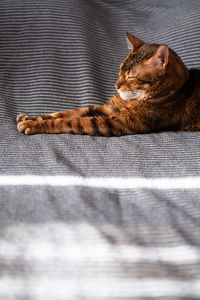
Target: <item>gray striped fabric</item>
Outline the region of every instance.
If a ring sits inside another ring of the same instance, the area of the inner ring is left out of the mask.
[[[141,1],[131,0],[0,0],[0,177],[0,299],[19,300],[108,300],[157,299],[161,300],[184,299],[200,299],[200,133],[173,132],[108,138],[70,135],[42,135],[26,136],[17,132],[16,117],[18,113],[39,114],[103,103],[115,93],[114,86],[121,61],[128,53],[124,31],[129,31],[147,42],[166,43],[178,53],[189,68],[200,68],[200,2],[196,0],[145,0]]]

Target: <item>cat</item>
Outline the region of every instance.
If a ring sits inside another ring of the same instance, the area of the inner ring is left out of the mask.
[[[172,131],[196,131],[200,130],[200,70],[188,70],[178,55],[165,44],[148,44],[128,32],[126,34],[131,50],[121,64],[119,75],[116,85],[117,94],[113,97],[105,104],[101,106],[91,106],[72,110],[57,112],[47,115],[33,116],[29,116],[22,114],[18,115],[17,119],[19,132],[24,132],[25,134],[46,133],[55,133],[82,134],[97,136],[119,136],[132,134],[156,132],[169,130]]]

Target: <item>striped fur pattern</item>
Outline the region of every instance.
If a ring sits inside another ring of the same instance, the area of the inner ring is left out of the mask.
[[[58,112],[48,115],[30,116],[22,114],[18,115],[17,119],[19,132],[24,132],[25,134],[46,133],[53,133],[84,134],[95,136],[120,136],[130,134],[154,132],[169,130],[196,131],[200,130],[200,78],[198,70],[188,70],[178,55],[166,45],[150,44],[146,44],[141,40],[127,32],[127,39],[132,47],[131,51],[121,64],[120,68],[119,77],[116,83],[116,88],[118,93],[105,104],[100,106],[94,106],[71,110]]]

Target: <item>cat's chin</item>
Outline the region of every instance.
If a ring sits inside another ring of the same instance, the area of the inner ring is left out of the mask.
[[[137,100],[141,95],[141,93],[136,91],[132,92],[133,91],[128,91],[124,92],[119,89],[117,90],[120,96],[123,100]]]

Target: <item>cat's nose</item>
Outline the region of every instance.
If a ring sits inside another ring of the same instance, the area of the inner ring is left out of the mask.
[[[123,84],[122,81],[117,81],[115,85],[116,89],[120,89],[120,88],[122,85]]]

